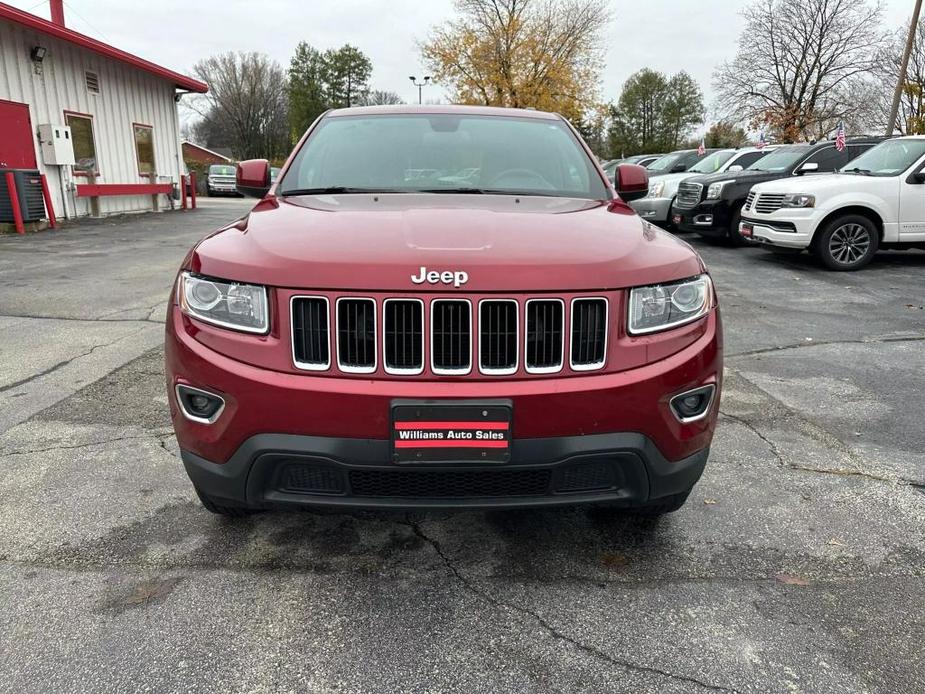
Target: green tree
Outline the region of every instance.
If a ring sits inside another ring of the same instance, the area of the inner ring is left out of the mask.
[[[611,107],[611,125],[608,137],[611,154],[615,156],[674,150],[688,136],[694,126],[702,122],[704,109],[701,90],[693,79],[683,71],[670,77],[645,67],[631,76],[624,85],[618,103]]]
[[[325,69],[327,102],[331,108],[343,108],[359,104],[369,89],[368,83],[372,72],[372,63],[364,53],[357,48],[348,44],[336,50],[332,49],[325,52],[323,58]]]
[[[298,44],[295,54],[291,60],[289,70],[289,97],[290,109],[289,113],[290,123],[294,138],[300,137],[317,117],[329,107],[326,97],[327,69],[324,57],[320,52],[303,41]]]
[[[719,121],[711,126],[705,135],[704,140],[706,147],[711,148],[733,148],[742,146],[747,143],[748,139],[747,134],[744,129],[726,121]]]

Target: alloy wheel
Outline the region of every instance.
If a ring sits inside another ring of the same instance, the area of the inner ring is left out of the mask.
[[[851,265],[857,262],[867,254],[870,248],[871,240],[869,231],[860,224],[848,223],[837,228],[831,235],[828,246],[829,253],[836,262],[843,265]]]

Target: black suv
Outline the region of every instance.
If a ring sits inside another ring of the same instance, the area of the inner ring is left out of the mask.
[[[684,172],[700,160],[712,153],[719,150],[710,148],[701,155],[697,149],[678,150],[664,155],[647,165],[650,177],[664,174]]]
[[[752,186],[761,182],[814,173],[833,172],[885,138],[872,137],[850,138],[844,150],[839,153],[834,141],[780,146],[744,170],[736,172],[724,172],[687,178],[679,184],[677,196],[671,210],[673,225],[683,231],[695,232],[706,238],[726,238],[736,246],[745,243],[738,230],[742,207]]]

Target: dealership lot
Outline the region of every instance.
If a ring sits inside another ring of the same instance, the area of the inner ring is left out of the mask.
[[[247,210],[245,200],[206,200],[199,211],[88,223],[66,233],[0,239],[0,526],[0,691],[200,691],[222,681],[228,691],[329,691],[912,692],[925,690],[925,615],[925,434],[921,425],[925,363],[925,252],[883,253],[860,274],[827,273],[809,258],[708,245],[692,239],[710,266],[719,291],[726,330],[727,370],[720,425],[708,469],[683,510],[654,523],[581,510],[404,514],[263,514],[239,522],[217,518],[202,510],[182,469],[167,414],[161,347],[166,295],[180,260],[196,238]]]

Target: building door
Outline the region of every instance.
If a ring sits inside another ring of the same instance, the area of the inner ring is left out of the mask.
[[[35,138],[32,129],[28,105],[19,103],[0,100],[0,168],[36,169],[37,165],[35,153]]]

